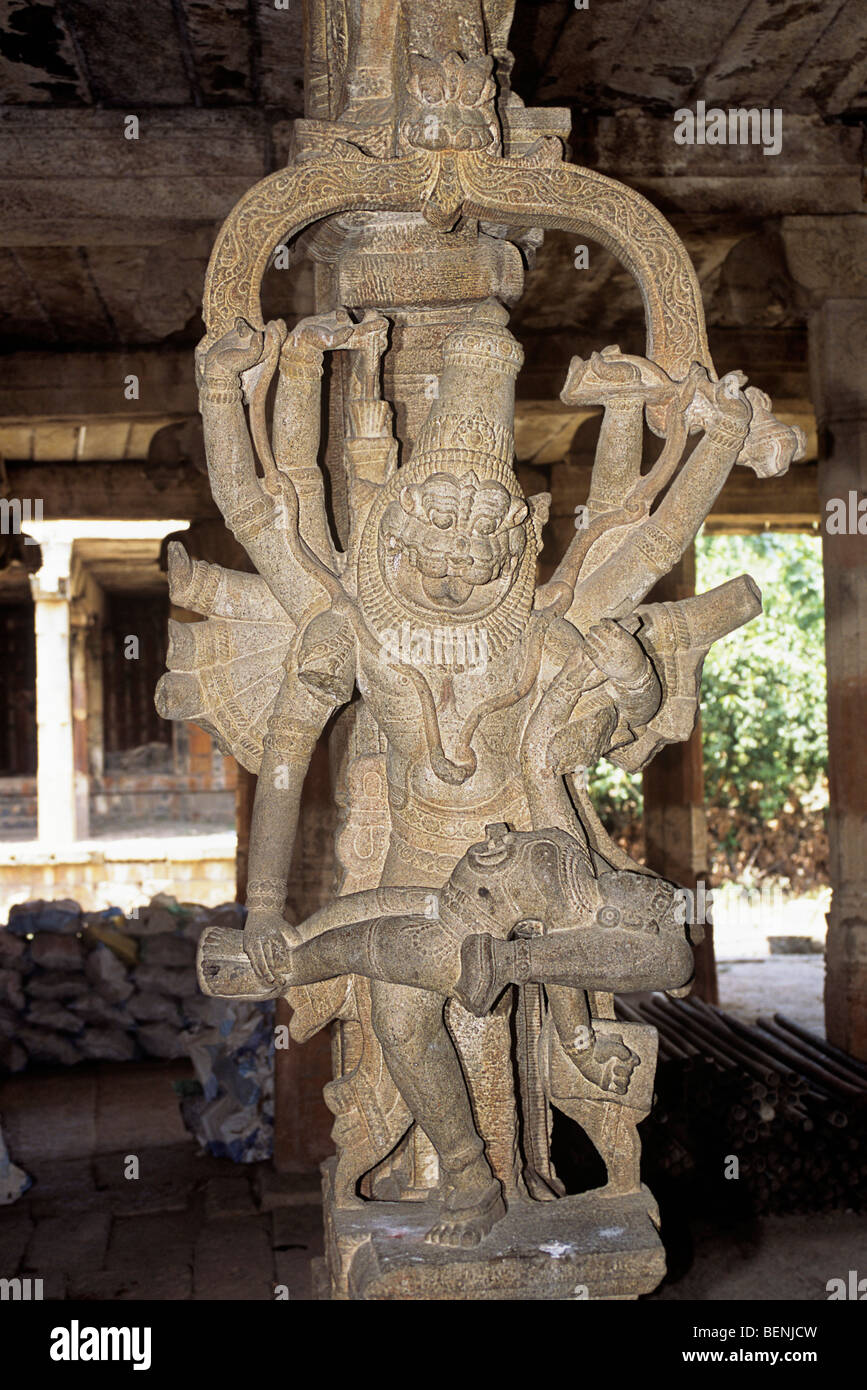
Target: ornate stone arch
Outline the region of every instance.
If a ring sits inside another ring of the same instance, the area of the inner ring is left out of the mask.
[[[234,206],[216,239],[207,273],[203,309],[210,343],[228,329],[237,315],[261,329],[260,285],[273,248],[319,219],[350,210],[422,212],[434,225],[447,229],[461,214],[516,226],[556,228],[589,237],[607,248],[633,275],[641,292],[647,321],[647,355],[676,380],[685,377],[692,362],[700,362],[714,374],[707,343],[700,287],[687,251],[668,221],[640,194],[621,183],[591,170],[552,160],[547,144],[537,156],[507,159],[484,153],[422,153],[392,160],[374,159],[344,144],[339,155],[293,164],[260,181]]]

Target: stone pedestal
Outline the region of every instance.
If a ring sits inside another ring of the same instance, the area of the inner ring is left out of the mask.
[[[334,1159],[322,1166],[327,1269],[330,1276],[330,1297],[339,1300],[475,1300],[486,1301],[631,1300],[656,1288],[665,1274],[665,1252],[647,1208],[653,1199],[643,1193],[606,1199],[593,1192],[546,1202],[526,1200],[513,1204],[485,1241],[473,1249],[459,1250],[430,1245],[422,1239],[437,1217],[438,1208],[430,1202],[371,1202],[353,1210],[335,1210],[332,1188]]]

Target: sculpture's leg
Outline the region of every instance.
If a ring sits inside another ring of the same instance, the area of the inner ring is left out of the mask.
[[[433,991],[445,997],[456,982],[460,968],[458,939],[433,919],[414,915],[397,915],[366,920],[334,928],[292,948],[286,959],[284,982],[293,986],[313,983],[343,974],[352,974]]]
[[[485,1013],[507,984],[534,982],[584,989],[629,993],[640,990],[682,988],[693,974],[692,951],[686,938],[667,933],[658,935],[616,928],[589,927],[558,931],[537,938],[503,941],[482,933],[464,938],[461,948],[461,973],[454,992],[476,1013]]]
[[[336,1120],[331,1133],[338,1151],[332,1187],[337,1208],[363,1207],[364,1203],[358,1193],[359,1180],[382,1160],[393,1149],[412,1122],[412,1116],[396,1089],[389,1088],[384,1092],[377,1085],[379,1064],[371,1046],[377,1039],[362,1040],[361,1052],[351,1069],[327,1084],[323,1095]],[[357,996],[367,993],[367,981],[356,981]]]
[[[519,1195],[524,1195],[519,1148],[519,1131],[513,1051],[515,991],[508,989],[500,998],[489,1013],[482,1018],[473,1015],[453,996],[446,1009],[447,1026],[456,1046],[468,1088],[476,1125],[485,1142],[485,1151],[494,1173],[502,1181],[507,1204]]]
[[[377,982],[372,985],[373,1021],[389,1070],[416,1121],[428,1135],[439,1155],[444,1181],[444,1189],[441,1218],[427,1234],[428,1241],[466,1248],[480,1242],[505,1212],[500,1183],[494,1177],[484,1153],[484,1144],[476,1129],[466,1085],[457,1053],[445,1024],[443,999],[424,990]]]

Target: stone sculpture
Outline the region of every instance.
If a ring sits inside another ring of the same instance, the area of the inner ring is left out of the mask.
[[[684,250],[662,217],[628,187],[563,162],[561,142],[508,89],[510,4],[455,0],[432,15],[411,0],[376,0],[354,21],[341,4],[310,4],[310,119],[297,122],[294,161],[242,198],[217,240],[209,270],[197,373],[212,493],[258,574],[192,561],[177,543],[168,557],[172,599],[205,621],[175,624],[157,705],[166,717],[196,720],[257,776],[244,933],[213,929],[200,942],[199,979],[206,993],[290,1000],[296,1039],[335,1025],[335,1078],[326,1089],[338,1159],[326,1171],[331,1289],[335,1297],[565,1296],[592,1267],[592,1297],[634,1297],[662,1276],[652,1197],[640,1187],[637,1125],[650,1108],[655,1057],[654,1030],[614,1021],[613,993],[647,987],[685,992],[691,975],[690,933],[677,887],[649,874],[611,842],[593,809],[584,774],[604,756],[633,772],[694,727],[703,660],[712,642],[758,613],[761,599],[748,576],[683,602],[644,603],[647,593],[687,549],[736,463],[766,476],[783,472],[803,444],[739,372],[717,379],[707,351],[698,286]],[[520,291],[520,265],[546,225],[578,230],[615,250],[638,278],[649,316],[646,358],[609,348],[571,361],[561,399],[604,410],[586,517],[550,581],[536,585],[548,496],[524,497],[514,469],[514,384],[524,355],[508,328],[508,307]],[[316,741],[341,709],[340,896],[306,921],[291,926],[283,914],[302,785]],[[262,321],[257,291],[270,251],[293,238],[320,268],[322,311],[294,326]],[[607,1164],[609,1183],[588,1201],[566,1196],[550,1159],[551,1104],[581,1123]],[[330,518],[320,458],[321,379],[331,355]],[[414,1215],[404,1264],[376,1241],[396,1209]],[[617,1209],[625,1244],[613,1253],[598,1242],[598,1211]],[[652,467],[642,473],[644,423],[665,441]],[[334,54],[323,38],[326,19],[344,35]],[[574,1253],[554,1268],[551,1240]]]

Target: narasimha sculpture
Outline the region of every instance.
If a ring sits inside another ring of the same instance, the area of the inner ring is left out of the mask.
[[[512,1050],[508,985],[542,987],[559,1043],[578,1073],[601,1092],[625,1092],[638,1059],[610,1027],[598,1037],[588,993],[684,987],[692,974],[684,911],[673,886],[632,866],[604,834],[577,773],[606,756],[638,768],[667,737],[692,727],[701,663],[711,641],[758,611],[758,594],[747,577],[682,603],[641,606],[641,596],[689,543],[748,437],[753,411],[737,376],[714,382],[697,370],[685,385],[663,382],[652,364],[609,352],[571,367],[566,393],[606,404],[588,527],[577,535],[550,584],[536,589],[535,568],[547,498],[524,499],[512,467],[513,384],[522,358],[500,305],[488,301],[446,340],[439,392],[408,464],[395,468],[386,404],[374,394],[356,399],[357,420],[371,431],[348,442],[379,444],[377,465],[353,477],[353,534],[347,553],[337,556],[329,535],[317,462],[320,360],[324,349],[385,347],[385,322],[333,314],[302,323],[290,337],[280,323],[259,334],[240,322],[201,361],[201,398],[214,494],[263,578],[235,574],[171,553],[174,601],[210,614],[205,625],[174,624],[163,698],[222,734],[233,712],[248,744],[261,737],[242,972],[222,964],[220,950],[239,955],[219,931],[202,942],[201,983],[211,993],[289,994],[300,1034],[340,1016],[357,1022],[365,1046],[385,1058],[389,1100],[377,1145],[372,1127],[340,1151],[339,1197],[357,1202],[356,1182],[388,1155],[415,1121],[440,1159],[444,1213],[430,1239],[465,1245],[481,1239],[504,1209],[504,1184],[522,1184],[517,1165],[495,1177],[471,1104],[473,1081],[460,1061],[463,1035],[505,1072]],[[301,786],[317,738],[337,708],[351,704],[356,688],[364,699],[353,715],[376,750],[392,825],[378,886],[348,894],[295,929],[282,916]],[[668,449],[645,476],[612,424],[666,395],[704,436],[652,515],[650,507],[672,470]],[[396,661],[386,635],[408,620],[413,631],[485,629],[485,666]],[[517,1096],[489,1105],[500,1145],[517,1151]],[[279,369],[273,451],[255,419],[255,402]],[[352,1111],[353,1070],[339,1079],[338,1139]],[[529,1182],[556,1186],[547,1161]],[[242,380],[251,399],[252,439],[242,401]],[[253,439],[264,468],[257,477]]]
[[[563,163],[559,140],[532,136],[533,117],[506,88],[509,4],[481,7],[499,37],[491,54],[445,48],[417,7],[407,6],[413,72],[401,94],[401,68],[376,50],[373,9],[397,13],[388,3],[364,9],[343,114],[299,122],[293,163],[250,191],[229,219],[212,254],[196,373],[213,498],[258,571],[245,574],[169,551],[171,599],[204,620],[175,624],[157,705],[166,717],[196,720],[258,777],[251,829],[245,932],[206,932],[198,953],[201,988],[224,997],[288,998],[297,1041],[331,1025],[336,1073],[326,1089],[337,1153],[326,1189],[332,1287],[341,1298],[381,1276],[356,1272],[359,1247],[375,1239],[376,1208],[421,1203],[428,1248],[482,1253],[517,1212],[550,1206],[578,1219],[551,1160],[551,1106],[579,1121],[603,1158],[609,1178],[594,1201],[656,1207],[641,1185],[637,1126],[652,1104],[655,1030],[614,1020],[613,994],[638,989],[688,990],[696,935],[678,889],[633,862],[604,832],[587,786],[601,758],[634,773],[693,728],[708,647],[761,610],[749,576],[680,602],[646,602],[649,592],[688,549],[735,464],[767,476],[783,472],[804,444],[738,371],[718,379],[708,356],[696,278],[674,233],[645,200],[613,181]],[[521,254],[529,255],[542,225],[582,229],[621,255],[640,282],[649,320],[647,357],[611,347],[571,360],[561,396],[566,405],[603,411],[585,518],[547,583],[536,577],[550,497],[524,496],[515,471],[514,404],[523,351],[508,327]],[[284,911],[302,789],[316,742],[328,728],[338,764],[338,896],[307,920],[290,925]],[[330,307],[293,326],[261,319],[257,291],[270,249],[319,219],[304,245],[323,272]],[[322,377],[326,353],[332,390],[328,452],[346,490],[339,543],[321,461]],[[632,1284],[615,1259],[609,1281],[627,1297],[659,1280],[648,1265]],[[646,464],[645,429],[663,441]]]

